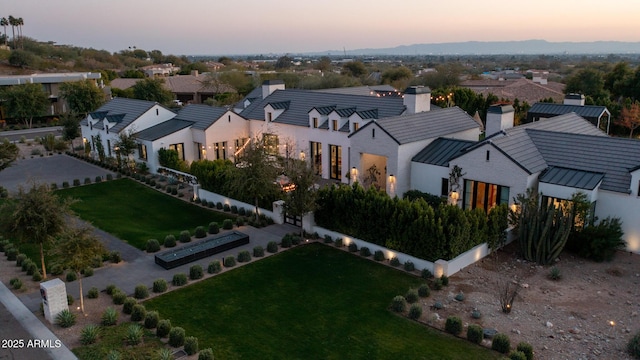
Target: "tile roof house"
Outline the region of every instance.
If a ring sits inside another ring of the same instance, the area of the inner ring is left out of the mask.
[[[449,197],[450,201],[459,203],[463,208],[483,208],[487,210],[499,203],[513,204],[516,195],[525,192],[527,188],[537,189],[546,199],[567,200],[576,192],[584,192],[592,203],[592,216],[602,219],[608,216],[620,217],[623,221],[623,228],[628,250],[640,253],[640,223],[638,216],[640,212],[640,141],[629,139],[610,137],[574,112],[515,127],[506,127],[488,135],[486,139],[475,143],[438,139],[427,146],[412,159],[411,180],[412,188],[431,193]],[[449,184],[448,174],[454,166],[459,166],[464,174],[460,184]],[[509,112],[489,111],[488,122],[502,123]]]
[[[525,123],[537,121],[543,118],[548,118],[573,112],[586,119],[595,126],[609,133],[611,117],[611,113],[605,106],[585,105],[585,99],[583,95],[577,94],[566,94],[563,104],[547,103],[536,103],[529,109]]]

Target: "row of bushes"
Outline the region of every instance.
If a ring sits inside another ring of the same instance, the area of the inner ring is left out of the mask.
[[[453,205],[441,205],[437,208],[433,208],[420,198],[413,201],[389,197],[384,191],[379,191],[371,187],[368,191],[357,183],[350,185],[324,187],[318,191],[317,209],[314,214],[316,223],[320,226],[356,237],[360,239],[430,261],[441,259],[449,260],[481,243],[488,242],[492,248],[504,241],[505,231],[508,225],[508,210],[506,205],[495,206],[488,215],[481,209],[465,210]]]
[[[192,240],[192,236],[190,230],[182,230],[177,238],[172,234],[167,235],[164,239],[162,245],[167,248],[171,248],[176,246],[178,241],[182,243],[187,243]],[[219,234],[221,226],[216,222],[210,222],[206,230],[204,226],[200,226],[196,227],[193,236],[198,239],[205,238],[209,234]],[[150,253],[156,252],[160,250],[160,242],[156,239],[148,239],[146,245],[146,251]],[[225,219],[222,224],[222,229],[227,230],[233,229],[234,224],[234,220],[230,219]],[[246,220],[242,217],[237,217],[235,220],[235,225],[239,227],[244,225]]]

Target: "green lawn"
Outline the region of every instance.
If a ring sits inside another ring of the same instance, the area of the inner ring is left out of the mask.
[[[498,359],[498,354],[465,341],[446,335],[394,314],[387,309],[393,296],[404,293],[411,287],[417,287],[422,280],[342,251],[319,244],[311,244],[298,247],[278,255],[220,275],[145,302],[146,309],[159,310],[161,317],[171,319],[172,325],[184,327],[188,336],[198,336],[200,348],[212,347],[216,358],[228,359]]]
[[[81,218],[90,222],[95,226],[114,235],[140,249],[144,249],[148,239],[156,238],[162,243],[166,235],[173,234],[177,237],[182,230],[189,230],[192,234],[197,226],[203,226],[207,227],[210,222],[215,221],[221,224],[223,220],[230,217],[224,214],[209,210],[155,190],[129,179],[121,179],[89,185],[59,190],[56,192],[62,196],[69,196],[81,200],[71,207]]]

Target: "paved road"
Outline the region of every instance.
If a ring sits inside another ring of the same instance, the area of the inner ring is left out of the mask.
[[[49,127],[29,129],[19,130],[4,131],[0,132],[0,140],[6,138],[13,142],[19,141],[23,137],[28,140],[32,140],[36,137],[42,137],[47,134],[52,133],[57,136],[61,136],[62,127],[58,126],[54,127]]]

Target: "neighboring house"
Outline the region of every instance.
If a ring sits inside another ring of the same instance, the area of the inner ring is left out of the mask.
[[[486,97],[491,93],[501,99],[512,101],[518,99],[521,103],[525,102],[532,104],[545,99],[551,98],[560,103],[564,97],[563,91],[565,84],[554,82],[541,82],[537,79],[531,80],[521,78],[516,80],[496,80],[492,79],[474,80],[466,80],[461,83],[459,87],[466,87]]]
[[[580,116],[589,121],[595,126],[601,129],[607,133],[609,133],[611,118],[611,113],[605,106],[585,105],[585,100],[584,95],[578,94],[566,94],[563,104],[547,103],[536,103],[529,109],[525,123],[534,122],[544,118],[549,118],[569,113],[575,113]]]
[[[515,207],[514,198],[530,187],[542,193],[544,201],[567,201],[575,192],[584,192],[592,203],[591,215],[601,219],[609,216],[622,218],[628,250],[640,253],[640,222],[637,215],[640,211],[640,141],[610,137],[574,112],[516,127],[509,127],[513,120],[513,109],[509,106],[495,106],[490,108],[487,120],[487,139],[473,144],[467,142],[439,139],[431,143],[412,159],[412,188],[449,197],[449,201],[468,209],[481,208],[488,210],[495,205],[504,203]],[[462,169],[463,175],[458,184],[449,184],[449,174],[456,166]]]
[[[140,68],[145,74],[148,77],[166,77],[174,74],[181,70],[179,66],[175,66],[171,63],[167,63],[163,64],[156,64],[145,66]]]
[[[48,115],[53,115],[65,113],[69,110],[66,101],[60,97],[60,84],[67,82],[72,82],[90,80],[97,86],[102,87],[101,74],[89,72],[76,72],[72,73],[50,73],[23,75],[16,75],[0,76],[0,87],[17,85],[31,83],[42,84],[44,92],[46,93],[50,101],[50,107],[48,111]]]

